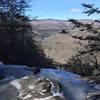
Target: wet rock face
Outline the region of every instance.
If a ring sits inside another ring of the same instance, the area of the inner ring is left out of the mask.
[[[28,66],[14,65],[4,65],[0,66],[0,74],[1,76],[1,72],[4,77],[12,77],[16,79],[16,78],[20,78],[28,75],[32,75],[33,73],[29,67]]]
[[[56,81],[52,81],[46,78],[42,78],[37,76],[33,76],[34,75],[30,76],[26,76],[20,79],[18,79],[14,80],[9,83],[5,85],[1,85],[0,88],[0,100],[66,100],[63,97],[62,90],[60,84]]]
[[[19,79],[23,77],[28,75],[32,75],[33,73],[30,68],[26,66],[16,65],[0,65],[0,85],[3,85],[8,83],[12,81],[12,80]]]

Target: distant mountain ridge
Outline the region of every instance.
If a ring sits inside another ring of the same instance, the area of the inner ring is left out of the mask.
[[[33,26],[33,28],[37,34],[44,38],[49,36],[53,34],[57,34],[62,30],[72,30],[74,26],[71,22],[68,22],[68,20],[64,20],[50,19],[39,19],[41,20],[36,20],[30,21],[31,25]],[[81,20],[77,20],[81,22],[91,24],[89,23],[94,23],[94,26],[98,28],[99,26],[100,28],[100,23],[93,21],[95,20],[87,19],[79,19]]]

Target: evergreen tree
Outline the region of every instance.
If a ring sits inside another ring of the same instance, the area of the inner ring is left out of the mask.
[[[32,28],[29,23],[28,21],[29,21],[27,17],[26,17],[24,13],[28,6],[27,1],[28,0],[0,0],[0,60],[7,64],[19,64],[31,66],[40,66],[38,67],[49,66],[52,62],[52,60],[45,58],[45,56],[42,49],[37,45],[36,46],[36,41],[34,39],[34,33],[32,32]]]
[[[100,49],[100,33],[99,29],[96,29],[93,24],[96,22],[99,23],[100,23],[100,21],[98,20],[93,21],[95,22],[93,23],[89,24],[85,24],[81,22],[77,21],[79,20],[70,19],[69,21],[73,23],[75,26],[76,27],[77,27],[84,31],[84,30],[88,32],[92,33],[92,34],[85,37],[80,37],[82,38],[78,37],[74,37],[79,39],[82,40],[87,40],[88,42],[87,46],[86,44],[85,47],[85,48],[78,52],[79,57],[81,57],[81,60],[88,64],[88,68],[89,66],[90,62],[91,63],[95,66],[93,67],[96,68],[100,67],[100,63],[98,57],[99,57]],[[100,10],[99,8],[94,6],[95,5],[89,4],[82,4],[85,9],[84,9],[83,13],[87,14],[89,17],[90,15],[95,13],[100,14]]]
[[[19,17],[24,16],[25,9],[28,7],[28,3],[27,0],[0,0],[0,19],[6,21],[11,21],[18,18],[19,20]]]

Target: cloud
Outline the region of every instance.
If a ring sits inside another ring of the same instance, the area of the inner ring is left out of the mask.
[[[78,8],[74,8],[69,11],[72,12],[76,13],[80,12],[80,9]]]

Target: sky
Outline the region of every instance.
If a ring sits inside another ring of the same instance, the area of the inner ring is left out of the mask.
[[[30,5],[30,7],[26,13],[26,16],[27,14],[30,18],[34,19],[32,18],[37,17],[39,19],[60,19],[64,20],[72,18],[77,19],[98,19],[100,18],[99,15],[95,14],[90,16],[86,16],[88,15],[82,13],[84,9],[81,4],[84,3],[94,4],[97,6],[95,7],[100,7],[100,0],[31,0]]]

